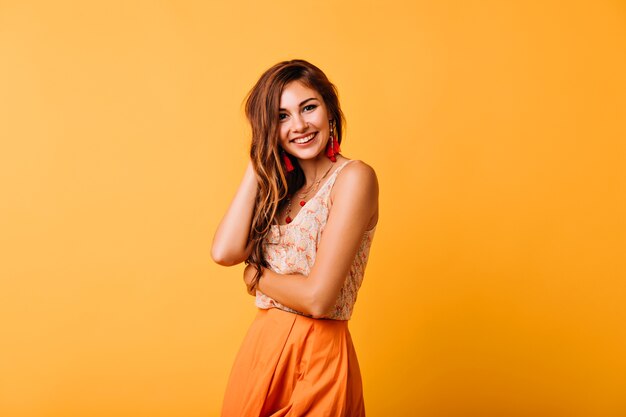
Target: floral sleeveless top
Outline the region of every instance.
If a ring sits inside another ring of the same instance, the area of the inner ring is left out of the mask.
[[[348,160],[335,170],[328,179],[317,192],[296,215],[290,224],[282,225],[271,225],[271,230],[263,245],[266,260],[271,270],[281,274],[293,274],[297,273],[308,276],[315,261],[317,249],[330,212],[330,191],[340,171],[353,160]],[[350,320],[358,291],[362,283],[372,241],[376,226],[365,233],[350,270],[341,289],[331,313],[323,318],[338,320]],[[256,306],[262,309],[277,308],[293,313],[307,315],[280,304],[257,289],[255,302]]]

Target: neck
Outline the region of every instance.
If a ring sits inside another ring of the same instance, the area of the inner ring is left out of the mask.
[[[308,186],[313,185],[315,181],[320,179],[327,171],[332,170],[331,166],[332,166],[342,161],[342,157],[338,157],[336,163],[331,162],[325,155],[321,155],[315,159],[307,160],[299,160],[299,164],[303,171],[306,179],[305,187]]]

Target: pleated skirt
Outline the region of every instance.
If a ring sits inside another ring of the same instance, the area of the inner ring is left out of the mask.
[[[259,310],[241,345],[230,374],[222,407],[221,417],[284,417],[288,416],[361,417],[365,415],[361,375],[357,358],[348,327],[348,321],[314,319],[275,308]]]

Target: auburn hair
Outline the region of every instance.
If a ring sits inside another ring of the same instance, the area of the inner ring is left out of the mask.
[[[281,62],[266,70],[248,94],[245,103],[245,112],[252,129],[250,155],[258,184],[258,188],[249,235],[252,246],[251,254],[245,263],[256,265],[256,270],[253,285],[257,284],[262,272],[261,267],[267,267],[264,257],[263,242],[269,233],[272,224],[278,224],[277,215],[284,204],[287,196],[292,194],[305,184],[305,176],[296,159],[285,152],[295,169],[287,173],[282,162],[282,149],[279,143],[279,112],[281,95],[286,85],[293,81],[298,81],[319,93],[323,100],[330,120],[335,120],[337,140],[341,143],[345,119],[340,106],[336,87],[318,67],[304,60],[297,59]]]

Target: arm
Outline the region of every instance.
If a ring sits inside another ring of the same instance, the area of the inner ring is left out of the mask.
[[[259,290],[284,305],[317,318],[323,317],[333,306],[348,274],[364,235],[369,225],[378,212],[378,184],[375,173],[371,167],[359,162],[355,162],[346,167],[338,177],[331,192],[332,205],[328,220],[318,247],[315,262],[308,277],[298,274],[282,275],[265,268],[258,285]]]
[[[252,222],[252,218],[255,200],[258,189],[258,185],[255,173],[251,162],[249,162],[241,183],[227,211],[217,229],[214,236],[211,251],[212,259],[217,263],[226,266],[236,265],[246,260],[250,254],[251,246],[248,241],[250,227]]]

